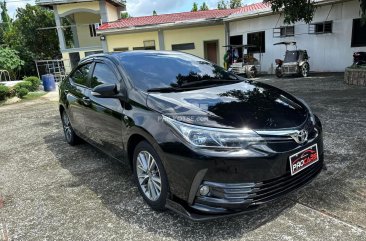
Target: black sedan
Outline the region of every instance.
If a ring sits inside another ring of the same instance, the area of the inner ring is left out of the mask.
[[[320,121],[303,101],[281,90],[265,84],[244,79],[218,66],[200,58],[180,52],[146,51],[131,52],[95,55],[85,58],[60,85],[60,112],[66,140],[71,146],[83,139],[117,160],[126,161],[131,165],[139,191],[146,202],[155,210],[171,209],[194,220],[203,220],[228,215],[234,215],[253,209],[266,202],[273,200],[307,184],[321,172],[323,164],[323,152],[322,129]]]

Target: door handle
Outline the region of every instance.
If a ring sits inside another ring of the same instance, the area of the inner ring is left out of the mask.
[[[86,97],[83,97],[82,100],[84,104],[84,105],[88,106],[92,103],[91,102],[90,98]]]

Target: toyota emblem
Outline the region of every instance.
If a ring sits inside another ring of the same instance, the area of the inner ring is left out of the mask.
[[[300,130],[302,131],[298,131],[296,134],[292,135],[292,137],[297,143],[302,144],[306,142],[308,138],[308,132],[305,130]]]

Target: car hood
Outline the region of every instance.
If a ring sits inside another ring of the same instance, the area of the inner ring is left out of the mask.
[[[299,100],[287,93],[276,88],[262,83],[251,81],[245,81],[238,83],[218,86],[214,87],[181,92],[161,93],[149,93],[147,100],[147,106],[152,109],[159,112],[164,115],[181,121],[187,123],[210,127],[233,128],[268,129],[292,128],[301,125],[306,119],[308,115],[308,110]]]

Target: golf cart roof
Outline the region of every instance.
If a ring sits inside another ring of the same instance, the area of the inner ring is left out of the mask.
[[[258,47],[255,45],[226,45],[222,47],[233,48],[249,48]]]
[[[279,42],[272,45],[287,45],[285,46],[290,45],[296,45],[296,42]]]

